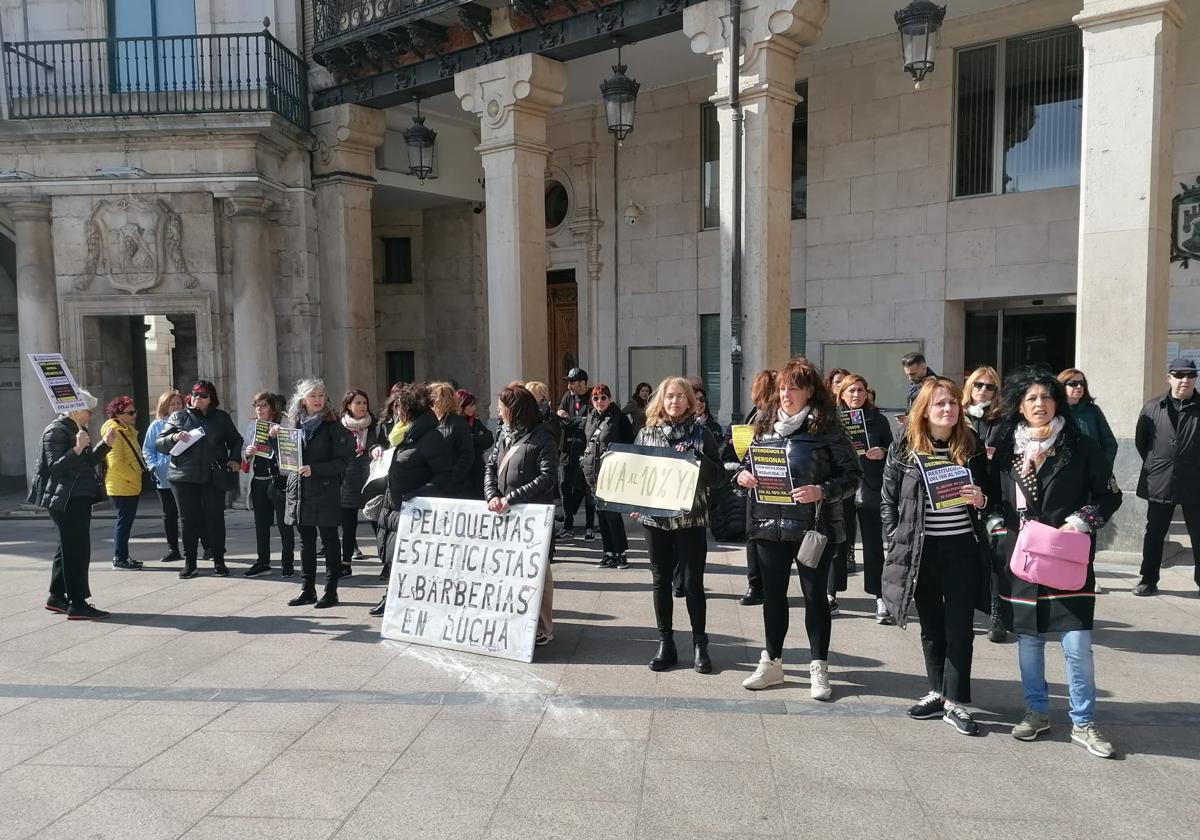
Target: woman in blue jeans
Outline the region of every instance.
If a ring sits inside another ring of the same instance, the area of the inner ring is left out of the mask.
[[[1096,441],[1080,432],[1073,420],[1064,384],[1041,367],[1016,371],[1006,382],[1004,391],[1005,421],[991,465],[998,475],[1003,501],[1003,528],[998,521],[992,525],[995,532],[1006,531],[1001,541],[1001,557],[1011,558],[1021,528],[1031,520],[1065,531],[1071,530],[1091,535],[1091,550],[1085,580],[1077,591],[1060,591],[1015,577],[1007,562],[1000,579],[1001,614],[1008,630],[1017,633],[1019,664],[1027,712],[1012,732],[1014,739],[1031,741],[1050,728],[1048,688],[1045,677],[1045,641],[1059,637],[1066,660],[1073,742],[1106,759],[1116,752],[1094,723],[1096,690],[1091,640],[1095,605],[1095,535],[1121,505],[1121,493],[1113,481],[1109,460]]]

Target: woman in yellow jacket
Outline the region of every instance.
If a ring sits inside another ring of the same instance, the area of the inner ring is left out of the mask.
[[[129,541],[143,486],[143,476],[147,469],[141,453],[137,430],[134,425],[136,414],[132,398],[127,395],[113,398],[106,406],[105,411],[108,418],[101,428],[101,436],[107,441],[111,438],[110,448],[106,455],[105,491],[114,504],[117,514],[114,530],[114,545],[113,568],[132,570],[141,569],[142,563],[129,557]]]

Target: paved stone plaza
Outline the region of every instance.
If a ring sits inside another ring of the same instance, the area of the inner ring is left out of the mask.
[[[1195,804],[1200,795],[1199,604],[1186,567],[1165,570],[1161,598],[1133,599],[1134,567],[1102,562],[1097,628],[1098,720],[1122,753],[1116,761],[1099,760],[1069,742],[1060,656],[1048,656],[1056,726],[1041,742],[1017,743],[1007,733],[1022,711],[1014,645],[977,640],[974,688],[985,737],[965,739],[938,721],[910,721],[902,710],[926,689],[915,623],[908,631],[876,626],[856,575],[833,629],[833,702],[809,700],[802,612],[795,608],[785,658],[789,683],[754,695],[741,688],[761,644],[761,612],[737,604],[744,582],[741,546],[712,550],[707,581],[715,673],[704,677],[684,668],[656,675],[645,668],[655,646],[648,573],[639,542],[630,571],[597,570],[600,542],[568,544],[556,568],[556,640],[529,665],[381,641],[367,611],[381,591],[374,559],[359,564],[339,608],[323,612],[285,606],[297,583],[277,578],[243,579],[254,535],[247,512],[229,513],[233,577],[179,581],[176,564],[158,563],[157,518],[144,515],[135,528],[134,555],[147,563],[143,572],[115,572],[104,561],[112,520],[96,521],[92,585],[96,605],[115,613],[109,622],[73,623],[43,610],[54,531],[46,519],[0,522],[0,838],[522,838],[826,837],[1195,838]]]

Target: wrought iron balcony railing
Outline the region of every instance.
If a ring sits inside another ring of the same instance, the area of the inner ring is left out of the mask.
[[[393,24],[434,16],[465,4],[468,0],[313,0],[314,22],[314,38],[318,47],[332,41],[340,41],[343,36],[362,34],[385,28]]]
[[[302,129],[310,127],[306,66],[302,59],[265,31],[254,33],[19,42],[6,42],[3,46],[8,113],[11,119],[253,112],[273,112]]]

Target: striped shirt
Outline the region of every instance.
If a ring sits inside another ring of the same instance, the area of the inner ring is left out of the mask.
[[[959,506],[940,510],[935,510],[927,492],[926,494],[924,532],[926,537],[943,537],[972,534],[973,529],[967,506]],[[936,455],[948,457],[949,452],[948,448],[934,448]]]

